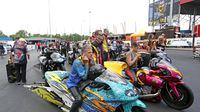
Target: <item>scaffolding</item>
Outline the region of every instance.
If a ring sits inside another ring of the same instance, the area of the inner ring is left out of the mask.
[[[195,46],[195,36],[196,38],[194,30],[195,25],[198,25],[200,22],[200,1],[198,0],[180,0],[181,9],[180,14],[190,15],[189,16],[189,28],[190,30],[192,26],[192,30],[193,44],[192,42],[193,49],[193,53],[194,55],[192,56],[196,57],[200,57],[200,51],[196,50],[196,48],[200,47],[200,46]]]

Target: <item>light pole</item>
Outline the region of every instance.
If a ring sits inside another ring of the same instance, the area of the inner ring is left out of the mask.
[[[93,12],[89,11],[89,34],[91,37],[91,13]]]
[[[50,0],[48,0],[48,6],[49,18],[49,28],[50,38],[51,42],[52,40],[51,27],[51,19],[50,6]]]
[[[171,0],[170,3],[170,26],[173,26],[173,4],[174,0]]]

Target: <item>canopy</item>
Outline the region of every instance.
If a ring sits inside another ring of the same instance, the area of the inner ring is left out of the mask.
[[[0,37],[0,41],[11,41],[14,40],[10,37]]]
[[[140,31],[132,34],[131,33],[131,37],[138,37],[145,36],[145,31],[143,30]]]
[[[194,12],[195,12],[195,15],[200,15],[200,0],[180,0],[181,10],[181,12],[179,13],[184,14],[194,15]],[[195,10],[197,11],[193,11]]]

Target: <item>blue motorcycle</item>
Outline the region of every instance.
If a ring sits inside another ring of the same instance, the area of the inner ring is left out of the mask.
[[[83,102],[81,108],[80,107],[80,112],[133,112],[145,112],[146,106],[143,102],[138,99],[137,91],[131,83],[112,72],[108,70],[102,69],[102,66],[98,65],[94,65],[96,66],[92,66],[89,72],[88,80],[81,83],[80,82],[79,88],[82,93]],[[69,75],[69,72],[65,71],[53,71],[49,72],[46,72],[45,75],[46,81],[47,79],[48,86],[43,85],[45,84],[40,84],[26,85],[24,86],[30,88],[32,91],[40,96],[44,99],[48,101],[57,105],[64,111],[68,111],[70,108],[72,104],[74,99],[70,92],[69,91],[65,83]]]

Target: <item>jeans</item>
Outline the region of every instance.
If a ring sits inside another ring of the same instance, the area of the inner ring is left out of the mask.
[[[108,52],[103,52],[103,57],[102,55],[103,59],[103,63],[105,61],[108,61]]]
[[[26,68],[27,64],[25,63],[26,64],[21,64],[15,63],[16,72],[17,80],[16,78],[17,82],[20,82],[22,80],[23,83],[26,83]]]

